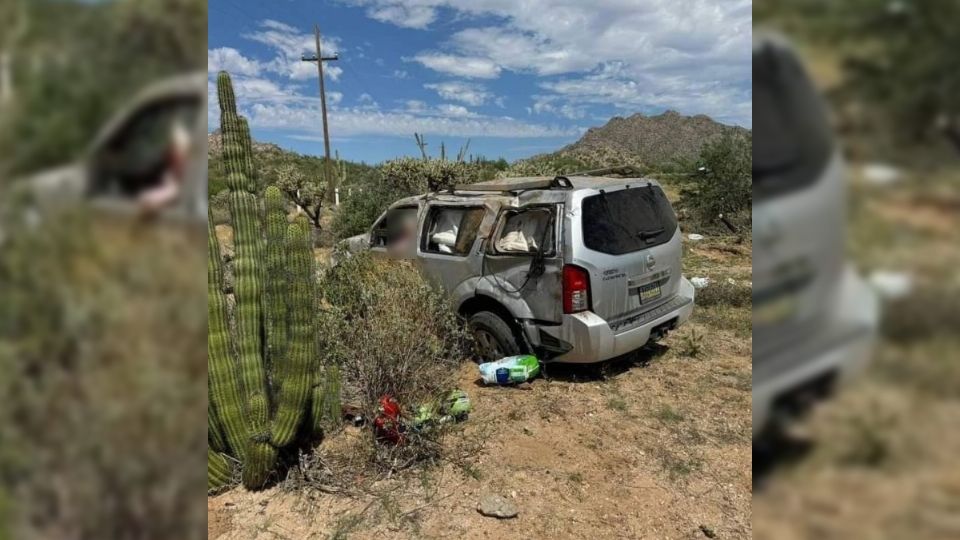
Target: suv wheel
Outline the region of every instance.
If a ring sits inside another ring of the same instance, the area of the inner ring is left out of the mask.
[[[474,337],[476,344],[477,353],[483,362],[488,362],[498,360],[504,357],[518,355],[522,353],[510,325],[493,312],[481,311],[471,315],[467,320]]]

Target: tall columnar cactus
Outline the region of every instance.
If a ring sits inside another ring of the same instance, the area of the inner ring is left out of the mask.
[[[310,238],[310,228],[305,219],[289,224],[280,189],[272,186],[265,189],[262,206],[266,215],[260,215],[261,202],[255,193],[254,168],[251,139],[246,121],[238,115],[229,76],[221,71],[218,77],[222,135],[235,247],[234,265],[235,327],[233,348],[229,344],[230,330],[226,320],[221,261],[214,228],[210,223],[209,273],[210,341],[210,391],[217,422],[211,422],[211,429],[221,429],[227,446],[242,463],[243,484],[252,489],[263,487],[274,469],[279,450],[293,441],[309,408],[316,367],[315,322],[316,282]],[[221,472],[218,458],[208,456],[208,469]],[[211,436],[211,447],[217,444]]]

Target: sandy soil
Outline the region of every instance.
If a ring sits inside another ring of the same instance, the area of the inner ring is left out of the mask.
[[[750,315],[750,309],[702,308],[689,324],[656,347],[619,360],[600,370],[579,366],[550,366],[547,378],[538,378],[524,389],[480,386],[475,364],[462,364],[459,384],[470,396],[475,409],[467,423],[466,438],[485,434],[483,449],[469,467],[446,464],[412,472],[383,484],[380,494],[355,498],[312,492],[288,492],[276,487],[257,494],[236,489],[208,499],[210,539],[409,538],[706,538],[707,532],[719,538],[749,538],[751,534],[751,352],[749,335],[737,330]],[[749,245],[735,253],[725,252],[708,243],[685,247],[689,261],[703,261],[713,269],[725,257],[731,268],[749,267]],[[520,516],[503,521],[478,514],[477,501],[485,494],[497,494],[514,501]],[[339,437],[349,437],[356,428],[347,428]]]

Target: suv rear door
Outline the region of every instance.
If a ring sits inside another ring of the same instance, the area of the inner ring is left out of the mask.
[[[479,274],[482,259],[478,254],[478,243],[482,241],[479,234],[482,223],[487,216],[488,210],[483,204],[477,202],[463,203],[439,202],[429,202],[425,209],[416,250],[416,262],[425,276],[435,284],[450,292],[466,280]]]
[[[546,203],[501,208],[497,221],[485,250],[480,272],[480,287],[488,288],[495,294],[510,300],[523,302],[529,309],[531,318],[539,321],[560,322],[562,317],[562,277],[563,257],[559,242],[561,222],[557,217],[562,213],[562,205]],[[542,263],[542,270],[534,268]]]
[[[587,270],[590,276],[590,305],[592,311],[607,321],[615,331],[627,330],[639,321],[640,315],[669,301],[677,292],[681,277],[681,239],[675,214],[661,188],[649,182],[639,180],[634,183],[628,180],[621,186],[576,191],[573,195],[576,211],[568,213],[570,241],[573,251],[567,262]]]

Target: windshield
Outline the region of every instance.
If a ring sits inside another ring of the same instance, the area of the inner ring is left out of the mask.
[[[642,187],[624,189],[586,197],[583,201],[582,230],[586,247],[599,252],[616,255],[634,252],[666,243],[671,239],[677,227],[676,217],[665,195],[659,186],[650,185]]]

